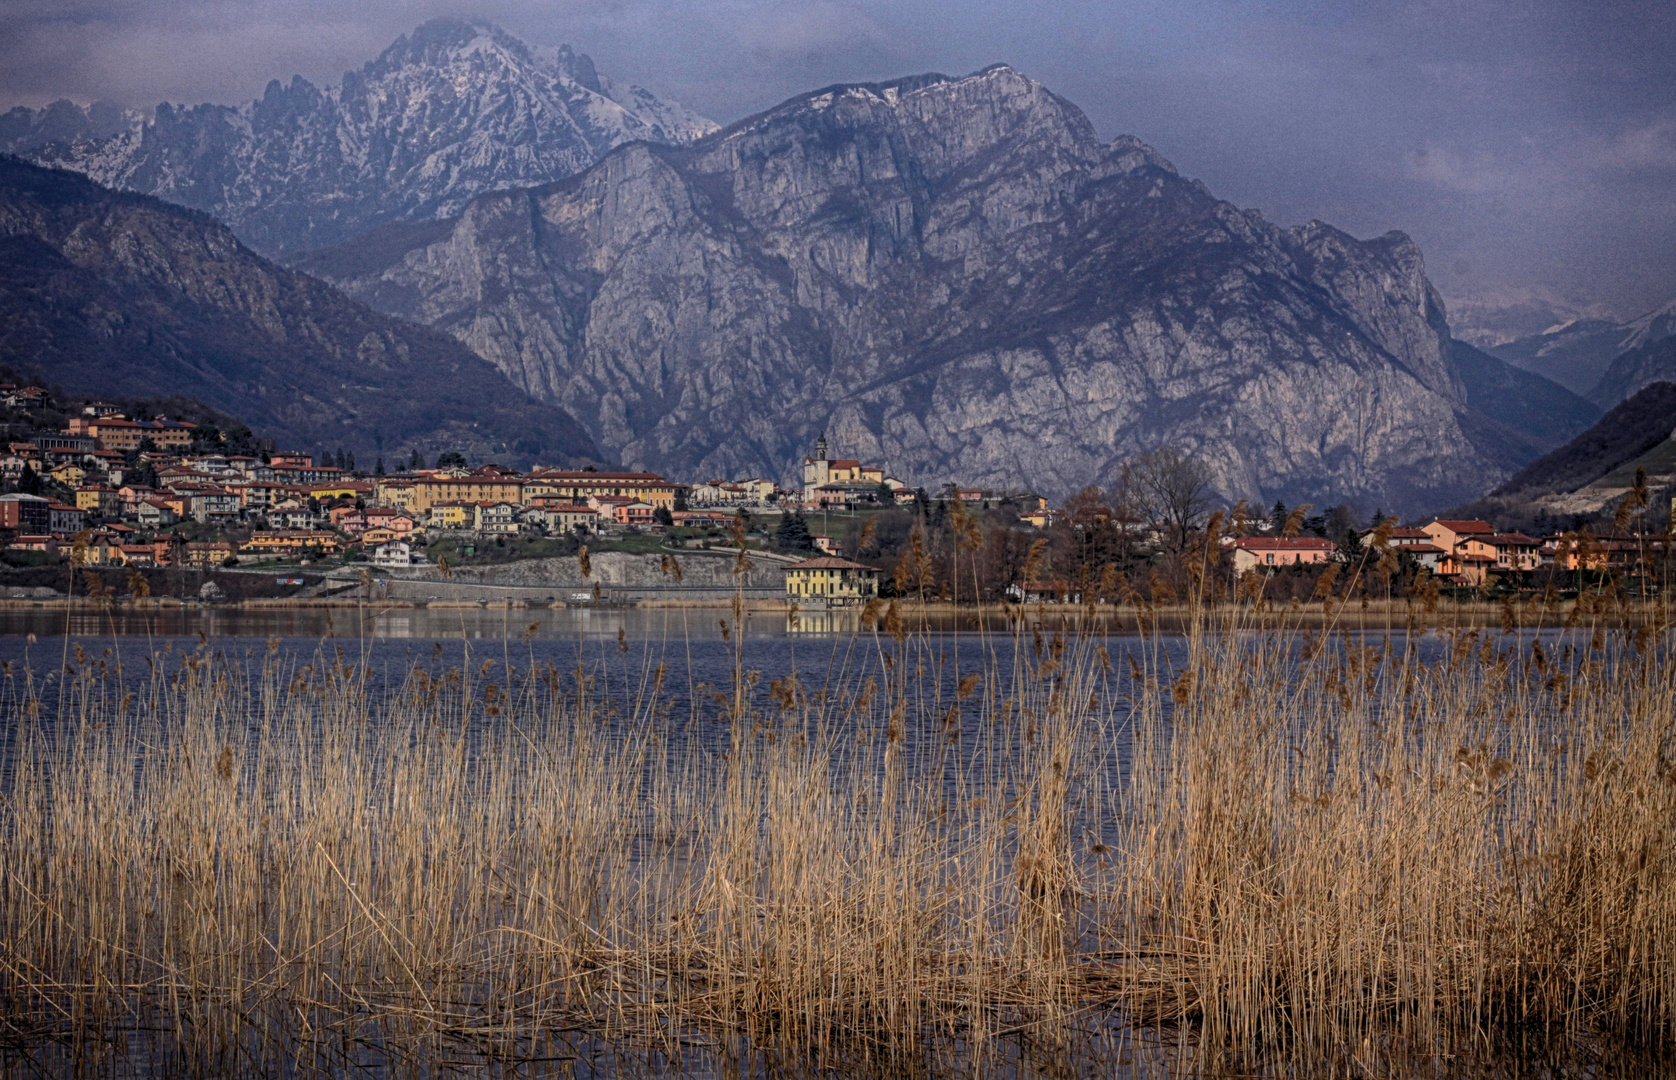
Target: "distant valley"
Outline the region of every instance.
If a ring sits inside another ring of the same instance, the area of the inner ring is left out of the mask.
[[[372,312],[316,280],[271,264],[244,247],[226,228],[201,214],[138,195],[108,191],[75,174],[0,158],[0,364],[73,393],[138,397],[183,395],[241,419],[290,448],[345,447],[367,458],[455,450],[525,462],[589,461],[599,452],[587,434],[559,407],[532,401],[485,361],[446,336]]]

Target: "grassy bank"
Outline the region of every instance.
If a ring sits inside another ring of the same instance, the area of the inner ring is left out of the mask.
[[[1610,629],[1586,619],[1540,646],[1499,631],[1450,631],[1444,645],[1344,634],[1257,634],[1232,610],[1114,657],[1100,639],[1022,619],[989,645],[913,635],[895,610],[843,648],[834,675],[759,678],[738,635],[732,684],[674,694],[684,677],[623,646],[622,667],[542,668],[506,646],[461,666],[419,665],[386,695],[338,650],[305,667],[223,661],[212,650],[156,657],[138,686],[119,686],[112,656],[75,655],[63,690],[8,672],[5,703],[15,735],[0,834],[0,1056],[50,1073],[109,1072],[134,1059],[160,1072],[432,1073],[454,1065],[540,1072],[579,1058],[656,1071],[774,1066],[789,1071],[1098,1070],[1175,1046],[1181,1071],[1436,1075],[1525,1043],[1576,1048],[1593,1062],[1658,1060],[1676,1034],[1676,686],[1667,624]]]

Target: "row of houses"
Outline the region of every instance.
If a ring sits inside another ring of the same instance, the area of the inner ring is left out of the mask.
[[[1617,537],[1569,538],[1560,533],[1537,539],[1519,532],[1503,532],[1483,520],[1436,519],[1419,527],[1388,527],[1385,532],[1387,546],[1435,575],[1464,586],[1482,586],[1491,575],[1517,581],[1539,571],[1609,570],[1622,567],[1641,558],[1649,544],[1662,551],[1663,538]],[[1335,559],[1339,546],[1331,540],[1313,537],[1244,537],[1225,540],[1236,573],[1324,564]],[[1372,528],[1359,532],[1363,545],[1373,545],[1380,530]]]

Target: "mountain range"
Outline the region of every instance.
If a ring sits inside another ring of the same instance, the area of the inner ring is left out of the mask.
[[[578,462],[598,457],[593,442],[562,409],[533,401],[485,361],[448,337],[373,312],[318,281],[272,264],[244,247],[229,230],[205,215],[137,194],[108,191],[79,175],[0,157],[0,363],[71,393],[137,397],[186,396],[241,419],[285,448],[347,447],[367,460],[452,449],[515,461]]]
[[[65,103],[0,115],[0,144],[119,188],[153,194],[226,222],[88,186],[61,197],[87,213],[42,215],[51,182],[8,165],[7,223],[5,359],[87,380],[107,326],[125,326],[103,367],[110,377],[179,384],[208,403],[301,439],[356,446],[449,445],[618,461],[689,478],[746,473],[796,480],[796,463],[823,431],[840,454],[876,461],[909,483],[1032,487],[1052,496],[1111,479],[1128,456],[1169,443],[1200,455],[1227,496],[1424,509],[1475,496],[1593,422],[1599,408],[1522,365],[1455,342],[1418,248],[1401,232],[1361,241],[1321,222],[1285,229],[1223,201],[1132,136],[1103,141],[1077,107],[1004,64],[963,77],[931,75],[812,91],[722,129],[641,89],[617,85],[568,47],[542,53],[486,23],[433,20],[327,90],[295,77],[244,108],[159,106],[151,117]],[[315,278],[288,273],[239,245],[233,236]],[[283,355],[269,346],[306,340],[315,351]]]
[[[83,111],[65,101],[38,111],[15,109],[0,118],[0,148],[43,164],[72,169],[111,187],[137,191],[210,213],[253,248],[270,255],[338,243],[375,224],[450,216],[481,191],[560,178],[591,164],[612,147],[635,140],[680,142],[714,130],[715,124],[638,86],[617,83],[597,71],[588,56],[563,47],[543,54],[488,23],[438,18],[403,36],[335,87],[320,88],[299,77],[269,83],[262,97],[241,107],[158,105],[152,118],[122,117],[107,103]]]
[[[1170,442],[1208,461],[1224,493],[1268,499],[1350,501],[1404,508],[1441,505],[1484,490],[1530,458],[1471,405],[1451,351],[1446,315],[1415,245],[1399,232],[1363,242],[1320,222],[1286,230],[1222,201],[1131,136],[1103,143],[1078,108],[1005,65],[964,77],[928,76],[813,91],[684,146],[627,144],[579,175],[541,187],[480,195],[454,221],[387,227],[352,244],[296,257],[292,263],[379,309],[450,332],[536,396],[565,406],[610,456],[686,476],[756,472],[784,477],[822,431],[846,455],[883,462],[906,481],[1034,486],[1055,494],[1110,480],[1125,457]]]

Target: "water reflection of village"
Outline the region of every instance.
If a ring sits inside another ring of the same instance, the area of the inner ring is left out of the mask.
[[[861,629],[861,610],[853,607],[825,610],[804,610],[788,611],[785,617],[786,633],[824,635],[853,633]]]

